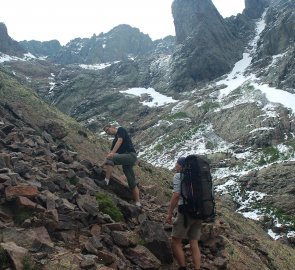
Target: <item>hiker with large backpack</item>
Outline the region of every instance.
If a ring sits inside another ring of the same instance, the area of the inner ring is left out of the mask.
[[[202,220],[212,219],[215,215],[215,204],[213,194],[212,178],[211,176],[209,163],[199,156],[193,155],[189,155],[191,156],[178,158],[175,166],[176,172],[173,179],[173,194],[171,198],[167,213],[166,222],[172,225],[172,220],[174,209],[178,207],[177,215],[172,228],[172,249],[177,261],[179,265],[179,270],[185,270],[186,268],[185,256],[182,245],[182,239],[188,239],[189,241],[193,262],[195,270],[201,269],[201,255],[198,243],[201,233]]]

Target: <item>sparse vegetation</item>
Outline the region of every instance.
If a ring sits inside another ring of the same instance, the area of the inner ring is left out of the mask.
[[[23,270],[41,270],[41,267],[37,266],[32,260],[30,257],[26,256],[23,261]]]
[[[279,160],[280,156],[280,154],[277,148],[272,146],[270,147],[264,148],[262,149],[260,157],[258,161],[258,165],[262,166],[276,161]]]
[[[104,213],[109,215],[114,221],[118,222],[123,220],[123,215],[115,204],[111,197],[108,194],[104,193],[97,193],[96,195],[96,199],[98,203],[100,211]]]
[[[272,204],[268,204],[266,205],[261,203],[257,203],[256,206],[261,212],[272,217],[272,218],[276,217],[281,224],[285,224],[289,229],[294,230],[295,230],[295,217],[285,214],[284,210],[281,209],[277,207]]]
[[[196,126],[188,130],[181,130],[177,132],[177,135],[175,134],[168,135],[163,141],[162,145],[167,148],[171,148],[178,144],[184,143],[184,142],[192,137],[201,127],[202,126]]]
[[[26,220],[32,217],[32,215],[33,211],[28,209],[17,209],[15,214],[14,217],[14,222],[19,225],[20,225]]]
[[[209,102],[205,102],[202,106],[202,109],[204,109],[205,113],[212,111],[215,109],[219,108],[220,107],[220,103],[208,101]]]
[[[4,249],[0,246],[0,270],[3,269],[5,269],[10,266],[10,261],[8,255]]]
[[[179,119],[188,118],[188,115],[184,112],[178,112],[174,114],[170,114],[164,118],[166,119],[165,120],[169,121],[173,121]]]
[[[67,180],[71,183],[69,184],[76,186],[78,183],[79,182],[79,178],[75,176]]]

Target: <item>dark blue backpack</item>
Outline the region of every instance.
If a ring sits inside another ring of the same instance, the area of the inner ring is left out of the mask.
[[[186,157],[184,166],[183,167],[181,185],[181,195],[183,199],[183,205],[179,205],[179,212],[186,216],[189,216],[194,219],[200,219],[206,222],[213,222],[215,218],[216,214],[213,185],[212,180],[211,172],[209,162],[204,158],[200,156],[196,155],[190,155]]]

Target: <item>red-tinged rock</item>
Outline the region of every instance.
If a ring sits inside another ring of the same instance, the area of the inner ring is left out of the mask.
[[[40,205],[34,202],[27,198],[26,197],[20,196],[17,200],[19,207],[30,209],[37,210],[39,212],[44,212],[46,209]]]
[[[5,195],[7,200],[11,200],[21,196],[29,198],[35,198],[38,194],[39,193],[37,188],[33,186],[10,186],[5,189]]]

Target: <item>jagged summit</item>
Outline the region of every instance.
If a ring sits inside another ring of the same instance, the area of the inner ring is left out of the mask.
[[[173,56],[172,87],[181,92],[191,84],[194,84],[200,81],[206,81],[211,80],[227,72],[232,68],[234,63],[242,56],[242,47],[243,43],[232,34],[224,20],[210,0],[173,0],[172,9],[176,33],[177,44],[181,45],[175,52]]]
[[[5,24],[0,22],[0,52],[2,52],[2,53],[14,56],[22,56],[26,51],[19,43],[11,38],[8,34],[8,32]]]
[[[225,38],[225,42],[228,42],[228,40],[233,38],[226,27],[223,19],[216,8],[210,0],[174,0],[172,4],[172,12],[174,20],[175,29],[176,35],[176,40],[177,44],[181,44],[185,42],[186,39],[195,35],[198,35],[203,33],[205,29],[213,35],[221,36],[221,38]]]

